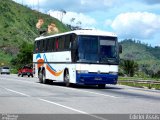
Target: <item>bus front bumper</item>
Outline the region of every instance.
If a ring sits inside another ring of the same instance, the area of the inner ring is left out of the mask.
[[[76,73],[76,83],[79,84],[93,85],[104,84],[117,84],[118,76],[119,75],[108,74],[104,74],[90,73]]]

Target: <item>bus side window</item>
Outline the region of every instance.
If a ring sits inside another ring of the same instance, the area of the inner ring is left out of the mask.
[[[48,51],[48,39],[45,39],[44,42],[44,50],[43,48],[44,52],[46,52]]]
[[[62,36],[60,40],[60,48],[63,52],[64,48],[65,40],[65,36]]]
[[[64,48],[65,50],[69,50],[71,47],[71,40],[69,39],[71,39],[70,35],[66,35],[65,37],[65,41]]]
[[[43,52],[44,52],[44,40],[41,40],[40,43],[40,51]]]
[[[37,53],[38,52],[37,49],[38,51],[37,45],[37,41],[35,41],[34,44],[34,51],[32,52]]]
[[[78,45],[77,44],[76,35],[72,34],[71,38],[70,42],[71,40],[71,50],[72,62],[75,62],[79,59],[78,54]]]
[[[37,43],[36,48],[36,53],[40,52],[40,41],[35,42]]]
[[[56,45],[56,51],[57,51],[59,47],[59,43],[58,38],[56,38],[56,42],[55,47]]]
[[[55,50],[55,39],[54,38],[50,38],[48,41],[48,45],[49,49],[48,47],[49,50],[47,51],[52,52]]]

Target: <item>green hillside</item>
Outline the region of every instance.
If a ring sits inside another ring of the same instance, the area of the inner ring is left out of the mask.
[[[26,6],[21,6],[23,5],[18,4],[11,0],[0,0],[0,17],[1,15],[0,22],[0,63],[4,62],[8,63],[14,54],[15,56],[19,50],[19,46],[25,41],[30,43],[33,42],[34,39],[39,36],[39,33],[35,26],[39,18],[43,18],[45,23],[43,26],[44,29],[46,29],[49,23],[54,22],[58,28],[60,32],[64,32],[69,30],[70,29],[56,19],[48,15],[37,12],[39,11],[32,10]],[[3,60],[6,59],[6,61]]]
[[[139,65],[140,69],[145,69],[150,70],[156,72],[159,70],[160,70],[160,47],[152,47],[145,44],[140,43],[140,41],[125,40],[119,43],[121,44],[123,48],[123,53],[119,56],[121,56],[121,59],[133,60],[137,62]]]

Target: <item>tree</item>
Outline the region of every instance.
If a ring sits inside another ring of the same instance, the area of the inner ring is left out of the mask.
[[[29,44],[25,42],[21,45],[20,50],[16,57],[11,60],[11,63],[14,67],[15,65],[17,69],[18,68],[24,65],[32,63],[33,56],[32,58],[33,54],[33,45],[31,44]]]
[[[75,18],[71,18],[70,20],[71,24],[72,26],[72,24],[75,20]]]
[[[133,77],[136,71],[137,69],[138,71],[138,65],[135,61],[131,60],[122,60],[121,63],[121,65],[120,65],[123,70],[125,73],[126,74],[131,77]]]
[[[82,23],[83,22],[79,21],[76,23],[79,28],[80,28]]]

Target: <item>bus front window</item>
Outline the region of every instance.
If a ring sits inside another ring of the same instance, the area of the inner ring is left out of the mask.
[[[116,38],[112,37],[101,37],[99,38],[100,42],[100,63],[111,63],[116,61],[117,59],[117,51]]]
[[[98,55],[98,37],[96,36],[81,36],[79,37],[78,52],[79,62],[95,62],[99,60]]]
[[[117,44],[117,38],[115,37],[92,36],[79,36],[78,45],[78,60],[77,62],[91,63],[95,63],[110,64],[116,64],[118,63]]]

